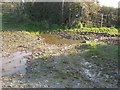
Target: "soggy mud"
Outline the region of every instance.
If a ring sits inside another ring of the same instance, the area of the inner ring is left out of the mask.
[[[4,76],[3,79],[3,87],[17,87],[15,88],[22,87],[33,87],[44,88],[48,87],[55,88],[63,88],[67,87],[82,88],[91,88],[96,87],[105,88],[113,88],[117,87],[116,84],[117,84],[117,80],[114,80],[112,81],[113,83],[105,81],[110,79],[109,78],[110,76],[103,74],[99,67],[87,61],[82,57],[78,54],[79,55],[71,55],[53,56],[46,58],[48,59],[40,58],[36,59],[30,62],[28,60],[27,63],[26,71],[23,70],[25,69],[21,69],[25,67],[22,67],[22,64],[19,70],[23,73],[17,73],[12,75],[12,78],[10,74],[8,75],[10,76]],[[12,82],[12,86],[10,86],[11,84]],[[22,72],[26,72],[24,73]],[[14,72],[14,69],[13,70]],[[5,84],[6,83],[8,84]]]
[[[117,86],[117,79],[114,75],[105,73],[103,72],[104,68],[107,68],[107,69],[104,70],[109,70],[107,67],[102,67],[97,64],[94,63],[89,60],[85,59],[82,55],[84,51],[84,50],[80,48],[76,48],[76,47],[80,47],[82,45],[78,43],[81,41],[68,40],[60,38],[57,36],[54,37],[50,35],[32,36],[32,39],[27,33],[26,36],[20,38],[23,40],[23,38],[28,39],[27,43],[21,43],[18,41],[13,41],[13,46],[8,45],[12,48],[5,48],[9,43],[8,41],[8,44],[4,35],[5,40],[3,40],[5,45],[2,52],[3,52],[2,62],[2,74],[3,88],[15,87],[16,88],[44,88],[48,87],[55,88],[66,88],[64,87],[71,88],[116,88]],[[17,37],[19,37],[19,35],[17,32]],[[9,37],[10,36],[5,36],[7,37]],[[14,35],[12,36],[11,34],[12,38]]]
[[[120,43],[119,36],[120,35],[110,35],[107,33],[101,33],[87,32],[79,32],[81,31],[77,32],[78,31],[74,32],[68,32],[70,33],[66,32],[58,32],[57,34],[61,36],[63,38],[71,40],[78,40],[82,42],[88,41],[92,40],[100,42],[98,41],[100,41],[111,44],[119,44]]]
[[[32,54],[31,52],[27,53],[28,52],[23,52],[17,51],[19,52],[16,52],[11,55],[7,57],[3,57],[2,60],[2,76],[5,76],[15,74],[25,74],[26,72],[26,68],[27,66],[26,65],[27,59],[24,57]]]

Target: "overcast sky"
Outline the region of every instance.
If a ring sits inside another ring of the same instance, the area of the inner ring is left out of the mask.
[[[99,1],[101,5],[110,6],[114,7],[118,7],[118,3],[120,0],[97,0]]]

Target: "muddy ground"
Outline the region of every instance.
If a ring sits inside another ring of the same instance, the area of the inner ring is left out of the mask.
[[[117,64],[115,61],[114,67],[103,66],[92,62],[92,58],[86,59],[83,54],[84,54],[85,50],[83,48],[79,48],[86,44],[86,42],[81,42],[81,40],[67,39],[55,34],[46,34],[38,35],[24,31],[9,32],[5,31],[6,32],[1,32],[2,36],[2,66],[2,77],[3,83],[2,88],[10,87],[14,88],[13,87],[17,88],[22,87],[26,88],[27,87],[46,88],[44,87],[57,88],[66,88],[64,87],[71,88],[116,88],[118,83],[117,79],[118,67],[117,69]],[[113,63],[108,63],[112,66]],[[111,70],[112,70],[114,71],[110,74]],[[105,73],[106,70],[108,73]],[[97,63],[97,59],[96,57],[96,61]]]

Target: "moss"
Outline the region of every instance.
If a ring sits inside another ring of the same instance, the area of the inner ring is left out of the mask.
[[[78,53],[76,49],[71,49],[73,50],[69,50],[68,53],[68,54],[73,55],[77,53]]]
[[[43,54],[41,58],[45,60],[46,59],[51,55],[45,54]]]

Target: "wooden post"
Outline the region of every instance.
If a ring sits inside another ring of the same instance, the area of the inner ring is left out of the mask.
[[[64,22],[63,18],[64,12],[64,0],[62,0],[62,25]]]
[[[69,25],[71,28],[71,4],[70,2],[69,9]]]
[[[101,28],[103,25],[103,14],[101,14]]]

